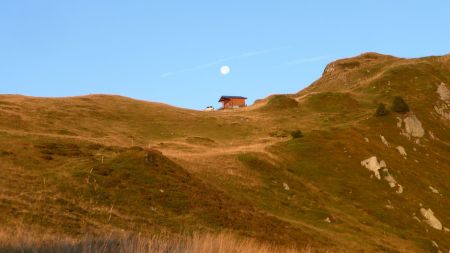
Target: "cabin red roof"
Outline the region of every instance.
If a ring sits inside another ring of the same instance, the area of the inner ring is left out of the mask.
[[[238,96],[221,96],[218,102],[221,102],[225,100],[236,99],[247,99],[246,97]]]

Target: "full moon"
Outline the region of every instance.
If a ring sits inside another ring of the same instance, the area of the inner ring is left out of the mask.
[[[230,72],[230,67],[225,65],[226,66],[222,66],[220,69],[221,74],[224,75],[228,75]]]

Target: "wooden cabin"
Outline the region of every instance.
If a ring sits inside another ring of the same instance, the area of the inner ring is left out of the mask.
[[[246,97],[238,96],[221,96],[218,102],[221,102],[223,106],[222,105],[222,109],[232,109],[236,108],[245,107],[246,105],[245,101],[246,101],[247,98]]]

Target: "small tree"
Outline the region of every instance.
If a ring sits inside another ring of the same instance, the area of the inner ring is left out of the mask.
[[[375,116],[378,116],[379,117],[387,115],[389,112],[386,107],[384,103],[379,103],[379,104],[376,111]]]
[[[410,111],[409,107],[403,99],[402,97],[398,96],[394,97],[394,98],[391,110],[398,113],[406,113]]]
[[[291,132],[291,135],[293,139],[295,139],[303,137],[303,134],[301,130],[295,130]]]

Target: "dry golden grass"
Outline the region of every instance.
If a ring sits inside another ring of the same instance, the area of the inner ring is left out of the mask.
[[[226,234],[204,234],[191,237],[137,236],[121,235],[74,239],[54,237],[37,233],[4,233],[0,237],[0,246],[15,248],[28,247],[30,252],[41,244],[59,248],[52,252],[60,252],[67,247],[74,252],[104,252],[104,246],[119,244],[123,249],[108,252],[157,252],[152,245],[170,246],[169,253],[182,246],[182,252],[222,252],[212,246],[229,245],[223,252],[283,252],[286,248],[274,248],[257,240],[282,244],[333,246],[343,247],[352,252],[432,252],[435,241],[446,253],[450,247],[449,234],[429,229],[425,223],[419,223],[412,217],[420,212],[418,202],[431,209],[445,226],[450,224],[448,192],[450,134],[447,122],[435,117],[434,107],[438,99],[435,84],[450,82],[449,57],[414,59],[402,59],[374,54],[363,55],[330,63],[324,76],[306,89],[294,95],[268,97],[247,108],[210,112],[188,110],[115,96],[98,95],[66,98],[38,98],[0,95],[0,224],[5,227],[18,223],[40,226],[47,233],[79,236],[87,231],[101,235],[121,230],[152,234],[156,231],[229,231],[256,239],[250,240]],[[393,96],[402,95],[425,128],[438,138],[425,136],[419,144],[400,136],[395,113],[379,118],[372,117],[379,102],[390,104]],[[375,155],[388,163],[391,172],[406,191],[399,195],[384,183],[371,179],[359,161]],[[159,164],[146,164],[143,148],[151,148],[162,153],[158,158]],[[382,134],[392,145],[404,147],[408,153],[407,159],[401,158],[395,148],[387,148],[380,140]],[[304,138],[291,140],[289,132],[303,130]],[[441,196],[429,191],[430,185],[439,189]]]
[[[0,252],[73,252],[88,253],[92,252],[111,253],[235,253],[301,253],[324,252],[338,252],[329,250],[316,250],[310,247],[299,249],[294,247],[273,245],[250,238],[241,238],[229,233],[210,234],[212,233],[179,236],[181,235],[160,235],[146,236],[138,234],[133,235],[128,233],[112,234],[100,237],[85,236],[84,238],[76,239],[65,237],[48,235],[28,232],[24,230],[20,230],[12,231],[0,231]]]

